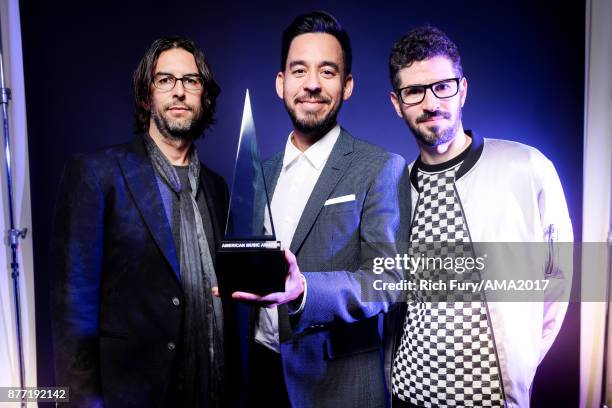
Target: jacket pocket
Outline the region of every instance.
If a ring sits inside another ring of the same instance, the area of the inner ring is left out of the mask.
[[[351,324],[340,324],[332,326],[329,335],[325,343],[325,351],[327,359],[335,359],[371,351],[378,350],[383,346],[378,331],[378,316],[366,320]]]
[[[334,204],[326,205],[323,207],[326,214],[327,213],[332,214],[344,212],[352,212],[357,211],[357,206],[355,200],[350,200],[352,201],[348,201]]]
[[[559,250],[558,235],[556,230],[554,224],[550,224],[545,228],[544,235],[544,240],[547,245],[547,253],[546,264],[544,274],[546,279],[553,277],[557,277],[562,274],[559,268]]]

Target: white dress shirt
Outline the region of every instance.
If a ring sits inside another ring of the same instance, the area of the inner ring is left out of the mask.
[[[282,167],[271,202],[271,209],[277,240],[281,241],[282,248],[289,248],[303,211],[319,177],[340,134],[340,125],[336,126],[303,153],[293,143],[291,133],[288,138],[285,149]],[[260,344],[280,354],[280,346],[278,328],[278,313],[276,308],[260,308],[259,319],[255,334],[255,341]],[[267,210],[264,218],[266,233],[271,233],[270,221]]]

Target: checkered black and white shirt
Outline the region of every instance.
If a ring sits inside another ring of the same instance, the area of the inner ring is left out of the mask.
[[[484,297],[464,299],[453,297],[452,301],[433,301],[428,297],[412,299],[408,305],[401,341],[394,358],[392,373],[392,394],[403,401],[422,407],[503,407],[503,394],[498,362],[496,357],[493,334],[489,322]],[[414,251],[428,256],[453,257],[471,254],[470,237],[454,184],[456,173],[465,158],[463,154],[444,165],[428,166],[417,162],[419,196],[411,229],[411,239]],[[432,278],[435,272],[423,270],[416,273],[423,279]]]

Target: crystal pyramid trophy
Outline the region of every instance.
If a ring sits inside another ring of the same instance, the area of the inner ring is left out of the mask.
[[[231,296],[231,292],[242,291],[262,295],[274,292],[283,292],[285,287],[286,265],[280,242],[276,240],[269,202],[270,203],[258,151],[255,130],[248,89],[246,94],[232,186],[224,240],[217,251],[216,267],[221,294]]]

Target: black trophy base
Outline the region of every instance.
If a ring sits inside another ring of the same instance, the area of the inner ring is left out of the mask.
[[[283,292],[285,288],[285,281],[287,268],[283,252],[280,248],[280,242],[276,241],[223,241],[216,254],[216,267],[219,285],[219,289],[223,296],[229,296],[236,291],[240,291],[263,295],[275,292]]]

